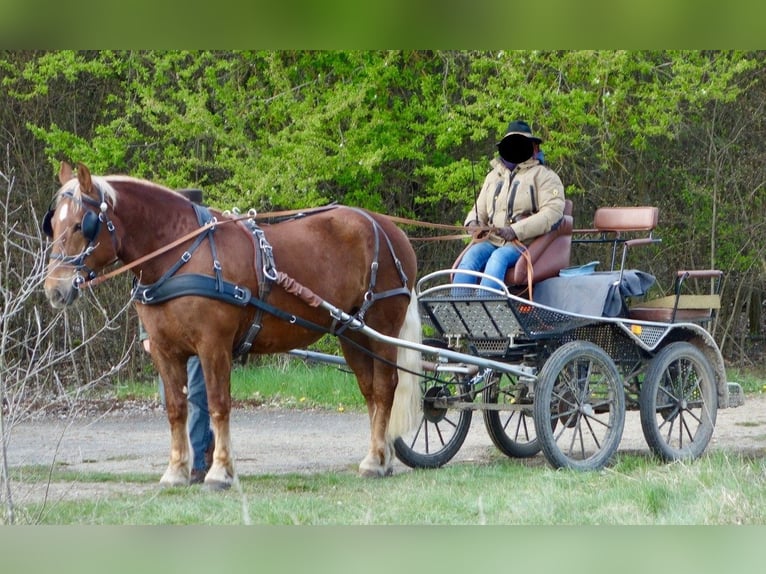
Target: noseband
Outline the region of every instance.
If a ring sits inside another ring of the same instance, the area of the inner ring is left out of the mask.
[[[97,239],[100,232],[102,223],[105,223],[111,238],[116,260],[118,250],[114,224],[108,216],[108,204],[102,190],[94,185],[99,194],[100,202],[85,195],[80,195],[81,204],[85,207],[90,205],[99,211],[86,209],[79,227],[79,230],[88,243],[84,250],[76,255],[66,255],[59,253],[52,253],[50,258],[74,267],[76,274],[73,280],[73,286],[77,289],[87,280],[92,280],[97,276],[97,272],[86,266],[85,261],[98,247]],[[42,229],[49,238],[53,238],[53,231],[51,221],[57,209],[53,208],[48,210],[43,219]],[[78,202],[72,191],[64,191],[61,196]],[[85,278],[81,273],[85,271]]]

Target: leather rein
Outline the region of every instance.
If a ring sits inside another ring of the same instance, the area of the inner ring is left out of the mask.
[[[176,247],[185,243],[212,228],[228,223],[232,223],[246,219],[252,219],[252,215],[242,215],[220,221],[214,219],[191,232],[162,247],[118,268],[89,280],[84,281],[78,285],[78,289],[88,286],[95,286],[158,256]]]
[[[322,207],[300,210],[287,210],[263,213],[255,215],[251,214],[234,216],[220,221],[215,219],[170,243],[133,261],[107,273],[85,281],[79,284],[78,289],[88,286],[93,287],[123,273],[176,247],[219,225],[247,220],[262,220],[297,216],[327,209],[328,205]],[[463,230],[463,227],[454,225],[424,222],[396,216],[384,215],[390,220],[395,223],[436,229],[457,230]],[[532,281],[533,267],[531,257],[523,243],[516,238],[513,242],[527,261],[527,276],[529,299],[532,300]],[[457,239],[465,238],[468,234],[461,233],[452,235],[429,238],[412,238],[427,241]],[[474,227],[473,231],[491,231],[494,227]]]

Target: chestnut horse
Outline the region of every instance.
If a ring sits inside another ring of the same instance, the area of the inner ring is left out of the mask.
[[[80,163],[75,176],[71,167],[63,163],[58,177],[62,185],[42,225],[52,242],[45,292],[52,307],[61,308],[74,302],[80,292],[105,267],[118,261],[135,274],[134,296],[138,315],[150,337],[152,359],[164,382],[171,441],[169,464],[160,481],[163,486],[189,484],[191,460],[186,424],[187,404],[184,392],[187,358],[199,355],[205,380],[215,444],[212,463],[204,482],[215,489],[231,487],[235,476],[230,429],[230,376],[234,356],[245,353],[277,353],[307,346],[328,332],[338,335],[345,360],[354,373],[368,408],[371,432],[369,451],[358,467],[363,476],[385,476],[392,472],[394,438],[408,431],[415,421],[420,398],[418,380],[420,354],[373,338],[338,319],[348,313],[382,335],[418,342],[421,332],[416,299],[410,287],[417,274],[416,255],[406,235],[385,216],[343,206],[321,209],[277,223],[257,225],[251,217],[237,216],[194,205],[181,194],[150,181],[124,176],[94,176]],[[333,314],[318,302],[326,302],[343,313]]]

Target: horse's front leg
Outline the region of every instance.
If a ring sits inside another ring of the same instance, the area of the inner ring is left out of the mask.
[[[161,486],[181,486],[189,484],[191,469],[191,448],[187,428],[187,414],[188,410],[187,397],[184,391],[187,382],[186,365],[184,361],[178,362],[165,358],[157,357],[157,365],[164,388],[165,405],[170,428],[171,443],[169,464],[160,481]]]
[[[208,359],[201,359],[205,378],[209,409],[215,441],[212,464],[206,475],[204,482],[207,487],[216,490],[231,488],[234,480],[235,474],[231,443],[230,424],[231,398],[230,394],[231,354],[224,351],[218,356],[213,356]]]

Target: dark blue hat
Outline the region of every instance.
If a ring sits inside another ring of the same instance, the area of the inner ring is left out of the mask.
[[[502,139],[512,135],[521,135],[537,143],[541,143],[542,139],[533,135],[530,127],[528,123],[522,120],[517,120],[509,123],[508,127],[505,134]]]

